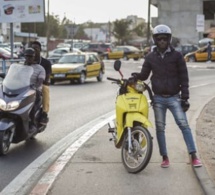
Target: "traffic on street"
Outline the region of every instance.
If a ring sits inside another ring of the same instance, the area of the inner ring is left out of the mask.
[[[106,80],[107,77],[113,77],[117,78],[119,75],[113,68],[113,61],[105,60],[105,66],[106,70],[103,82],[98,82],[93,78],[87,81],[83,86],[75,83],[72,84],[66,81],[57,83],[51,87],[51,102],[50,121],[45,131],[37,135],[35,139],[20,143],[21,144],[12,145],[11,149],[7,156],[1,158],[0,164],[1,168],[0,173],[1,177],[0,188],[4,193],[4,189],[13,189],[13,190],[22,186],[20,178],[24,174],[26,179],[29,179],[22,190],[27,190],[32,189],[36,181],[45,173],[48,168],[63,152],[68,147],[75,141],[74,139],[66,140],[66,137],[72,133],[75,137],[77,139],[83,135],[84,131],[80,132],[77,132],[78,129],[99,117],[111,112],[114,110],[114,102],[117,86],[115,86]],[[188,63],[190,78],[190,83],[192,108],[188,113],[189,120],[194,120],[193,117],[199,108],[199,104],[203,105],[207,103],[206,100],[212,96],[214,92],[212,87],[214,84],[214,73],[215,69],[207,68],[207,64],[203,63]],[[144,171],[139,174],[143,176],[142,180],[135,181],[136,185],[143,185],[144,174],[147,174],[147,178],[151,180],[157,175],[155,170],[154,172],[152,167],[156,166],[156,162],[159,157],[156,144],[154,142],[154,151],[149,165]],[[139,71],[143,62],[130,60],[128,61],[122,61],[122,70],[125,76],[130,76],[131,72]],[[105,141],[101,138],[101,143],[98,143],[98,155],[104,155],[103,146],[101,144]],[[123,178],[127,173],[119,163],[118,171]],[[102,131],[107,140],[109,136],[107,130],[107,129],[103,129]],[[113,162],[112,155],[108,154],[110,160],[105,160],[107,164]],[[150,120],[153,121],[153,112],[150,107]],[[114,157],[117,162],[121,160],[118,155]],[[106,144],[111,145],[109,150],[114,150],[112,144],[107,143]],[[85,155],[89,156],[93,155],[86,151]],[[146,185],[144,189],[149,189],[150,186]],[[28,174],[34,178],[28,178]],[[183,148],[180,152],[184,152],[184,145]],[[151,131],[153,134],[154,130],[152,127]],[[37,170],[33,170],[36,165]],[[188,158],[184,161],[187,162]]]

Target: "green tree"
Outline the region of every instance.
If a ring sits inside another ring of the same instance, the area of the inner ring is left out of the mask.
[[[64,23],[67,22],[67,19],[64,19],[61,23],[58,15],[51,15],[50,13],[49,18],[49,28],[50,36],[56,37],[57,38],[61,38],[65,36]],[[45,18],[45,22],[35,23],[22,23],[21,26],[21,31],[24,32],[32,33],[33,32],[38,34],[38,36],[43,36],[43,37],[47,35],[47,15]]]
[[[142,22],[144,23],[141,23],[132,30],[139,36],[142,37],[146,37],[147,35],[147,28],[146,23]]]
[[[74,34],[74,39],[89,39],[89,37],[85,34],[83,25],[80,25],[78,28],[78,29],[75,35]]]
[[[122,20],[117,20],[113,23],[114,25],[112,33],[117,39],[118,44],[122,45],[126,43],[127,43],[127,42],[130,37],[130,33],[129,26],[131,23],[131,21],[129,21],[121,19]]]
[[[64,17],[59,26],[59,38],[65,39],[66,37],[67,39],[67,33],[68,33],[66,29],[66,25],[67,26],[72,22],[70,20],[65,17]]]

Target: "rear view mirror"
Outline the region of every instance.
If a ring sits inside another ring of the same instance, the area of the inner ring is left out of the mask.
[[[121,61],[120,60],[116,60],[114,63],[114,69],[117,71],[119,71],[121,67]]]
[[[0,73],[0,78],[4,79],[6,75],[5,73]]]

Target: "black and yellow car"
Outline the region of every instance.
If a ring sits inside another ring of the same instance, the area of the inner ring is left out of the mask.
[[[60,58],[57,64],[53,64],[52,67],[52,72],[50,80],[51,84],[53,84],[58,81],[65,81],[69,80],[72,84],[73,81],[77,81],[81,84],[85,83],[86,78],[95,77],[99,82],[102,81],[105,70],[104,64],[102,60],[94,53],[84,53],[80,52],[82,53],[69,53]]]
[[[123,59],[127,60],[132,59],[137,60],[143,57],[142,51],[137,48],[133,46],[117,46],[110,51],[103,53],[102,56],[103,59]]]
[[[186,62],[204,62],[208,60],[207,46],[203,47],[193,52],[191,52],[185,55],[184,58]],[[212,50],[211,55],[212,55],[211,60],[212,61],[214,61],[215,59],[215,45],[211,45]]]

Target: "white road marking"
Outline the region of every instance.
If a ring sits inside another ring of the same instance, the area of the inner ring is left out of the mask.
[[[106,114],[96,119],[77,129],[71,133],[60,140],[54,145],[42,154],[36,159],[28,166],[1,191],[0,195],[19,195],[28,194],[32,187],[36,185],[39,180],[38,184],[45,181],[47,185],[45,185],[44,192],[49,189],[45,187],[51,187],[54,180],[59,173],[69,160],[79,148],[85,142],[95,133],[101,128],[106,125],[109,121],[114,119],[115,115],[113,110],[112,112]],[[53,172],[49,172],[53,166],[56,168]],[[55,164],[60,160],[62,165]],[[44,175],[44,174],[48,168],[48,173]],[[49,170],[48,167],[54,163]],[[38,193],[41,195],[44,193]],[[57,157],[59,159],[56,161]],[[42,177],[41,180],[38,179]]]

